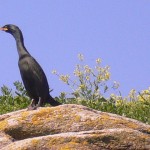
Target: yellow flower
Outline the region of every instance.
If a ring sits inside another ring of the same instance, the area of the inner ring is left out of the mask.
[[[58,71],[54,70],[53,69],[52,74],[56,74],[57,72]]]
[[[96,58],[96,63],[99,64],[101,63],[101,59],[99,57],[97,60]]]
[[[144,102],[145,101],[144,98],[142,98],[139,94],[137,97],[138,101]]]
[[[90,77],[88,76],[86,76],[86,80],[90,80]]]
[[[136,91],[137,90],[134,89],[130,90],[128,97],[131,99],[129,100],[136,100]]]
[[[116,106],[120,106],[122,104],[122,100],[116,100]]]
[[[82,72],[78,70],[75,70],[74,73],[75,76],[80,77],[82,74]]]
[[[108,71],[105,75],[105,80],[109,80],[110,76],[110,73]]]
[[[61,80],[66,83],[69,84],[68,79],[69,81],[69,75],[60,75],[60,80]]]
[[[100,73],[97,77],[97,81],[100,82],[102,81],[102,75]]]
[[[86,85],[82,84],[78,87],[83,90],[86,88]]]
[[[148,90],[144,90],[143,93],[146,94],[150,94],[150,91]]]
[[[114,99],[116,99],[116,95],[115,94],[111,94],[110,97]]]
[[[90,73],[91,72],[91,68],[87,65],[85,66],[84,67],[86,73]]]
[[[73,72],[75,76],[79,77],[84,73],[82,73],[80,68],[82,67],[80,65],[76,65],[74,72]]]

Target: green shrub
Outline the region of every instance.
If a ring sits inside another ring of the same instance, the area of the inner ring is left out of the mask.
[[[16,86],[15,94],[13,94],[12,89],[10,89],[6,86],[5,85],[2,87],[1,88],[0,105],[0,114],[2,114],[13,111],[25,108],[29,105],[30,101],[28,95],[27,97],[26,92],[21,82],[16,81],[15,83],[14,81],[15,88]]]
[[[84,56],[81,54],[78,55],[78,56],[80,63],[76,65],[74,70],[73,73],[74,76],[72,80],[70,77],[70,75],[65,75],[59,74],[56,70],[52,71],[52,73],[59,77],[60,80],[62,81],[70,87],[72,91],[71,93],[63,92],[60,95],[65,98],[68,96],[72,98],[80,99],[85,100],[96,100],[100,99],[105,95],[108,90],[113,89],[118,89],[119,85],[120,84],[115,81],[114,81],[111,87],[112,88],[109,88],[110,72],[109,73],[110,67],[108,66],[102,67],[101,60],[100,58],[96,59],[96,64],[94,68],[92,68],[88,65],[84,65],[83,59],[84,61]]]
[[[88,65],[84,65],[83,61],[84,59],[83,55],[79,54],[78,57],[80,61],[80,63],[75,66],[74,74],[75,78],[75,80],[71,79],[69,75],[64,75],[60,74],[56,71],[53,71],[53,74],[57,75],[61,81],[62,81],[70,87],[72,91],[71,93],[63,92],[61,92],[59,97],[58,99],[62,101],[64,103],[71,103],[84,105],[91,108],[102,111],[109,112],[136,119],[146,123],[150,124],[150,89],[148,90],[144,90],[140,93],[138,94],[137,95],[136,90],[132,89],[127,97],[123,97],[121,96],[121,92],[119,90],[119,96],[115,94],[111,94],[108,98],[105,98],[105,94],[108,90],[112,89],[117,90],[120,84],[115,81],[114,81],[110,89],[109,84],[108,83],[110,79],[110,77],[109,66],[102,67],[101,61],[102,60],[98,58],[96,61],[96,66],[93,68],[89,67]],[[69,95],[72,98],[68,98]]]
[[[133,88],[126,97],[121,96],[121,92],[119,90],[119,95],[113,93],[109,95],[107,93],[107,99],[105,96],[106,93],[112,89],[117,91],[120,83],[114,82],[111,87],[108,86],[110,81],[110,74],[108,66],[102,67],[100,59],[97,59],[95,68],[93,69],[87,65],[82,64],[84,60],[83,55],[79,54],[79,59],[81,64],[77,64],[74,71],[75,79],[76,80],[72,80],[69,75],[60,75],[57,71],[53,71],[54,74],[58,76],[60,80],[61,80],[71,88],[71,93],[61,92],[59,96],[54,99],[65,104],[79,104],[98,110],[117,114],[138,120],[148,124],[150,124],[150,87],[148,90],[144,90],[139,93],[136,92]],[[13,93],[12,89],[10,89],[6,86],[1,87],[0,106],[0,114],[2,114],[13,111],[25,108],[29,105],[31,101],[26,92],[22,83],[18,81],[14,83],[16,89],[14,93]]]

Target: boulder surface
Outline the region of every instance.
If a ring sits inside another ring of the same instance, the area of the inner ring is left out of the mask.
[[[72,104],[67,104],[54,107],[41,107],[36,110],[28,111],[26,109],[13,112],[5,114],[0,116],[0,149],[3,150],[67,150],[98,150],[105,149],[110,150],[115,149],[128,149],[126,150],[135,149],[150,149],[150,125],[145,124],[138,121],[114,114],[98,111],[88,108],[84,106]]]

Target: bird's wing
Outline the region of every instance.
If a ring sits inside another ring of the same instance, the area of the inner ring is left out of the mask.
[[[35,95],[40,94],[37,96],[39,96],[44,93],[49,89],[48,83],[44,72],[41,67],[38,63],[34,58],[30,56],[31,57],[27,57],[20,61],[19,64],[20,71],[22,78],[23,81],[26,89],[29,94],[31,95]]]

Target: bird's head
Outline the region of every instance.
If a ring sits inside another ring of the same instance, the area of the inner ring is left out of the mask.
[[[0,28],[0,30],[4,31],[13,35],[17,32],[19,31],[20,33],[20,29],[16,26],[11,24],[7,24],[9,25],[6,25]]]

